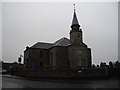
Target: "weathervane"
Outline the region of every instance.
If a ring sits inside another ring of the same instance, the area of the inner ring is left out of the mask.
[[[75,11],[75,4],[73,4],[74,8],[74,13]]]

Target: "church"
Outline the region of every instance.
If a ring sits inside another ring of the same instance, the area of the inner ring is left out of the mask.
[[[80,26],[77,17],[75,9],[74,8],[73,21],[72,19],[71,30],[69,31],[70,37],[70,39],[69,39],[65,37],[62,38],[53,43],[39,42],[30,47],[27,46],[25,51],[24,52],[24,61],[25,69],[39,69],[44,70],[42,69],[53,70],[70,70],[85,69],[90,68],[92,63],[91,56],[91,49],[87,47],[87,45],[83,42],[82,29],[80,29]]]

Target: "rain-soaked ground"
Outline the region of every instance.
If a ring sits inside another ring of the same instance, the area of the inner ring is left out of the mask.
[[[89,80],[67,80],[69,81],[63,80],[46,80],[48,79],[42,80],[29,80],[22,78],[17,78],[10,76],[12,77],[7,76],[9,77],[3,75],[2,78],[2,88],[93,88],[91,89],[100,88],[114,88],[112,89],[118,88],[118,81],[120,80],[113,78],[109,79]]]

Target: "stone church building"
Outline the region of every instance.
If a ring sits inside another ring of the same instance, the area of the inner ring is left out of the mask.
[[[50,43],[38,42],[32,46],[30,47],[26,47],[26,50],[24,52],[24,60],[25,68],[28,69],[44,69],[61,70],[69,70],[83,69],[90,68],[91,66],[92,61],[91,60],[91,49],[87,47],[87,46],[83,41],[82,33],[82,29],[80,29],[80,26],[78,21],[77,18],[75,10],[74,11],[73,18],[71,26],[71,30],[69,32],[70,35],[70,39],[64,37],[53,43]]]

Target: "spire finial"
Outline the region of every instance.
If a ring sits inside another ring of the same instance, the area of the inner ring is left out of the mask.
[[[75,4],[73,4],[74,8],[74,13],[75,11]]]
[[[73,4],[74,8],[74,12],[73,17],[72,25],[79,25],[76,14],[75,9],[75,4]]]

